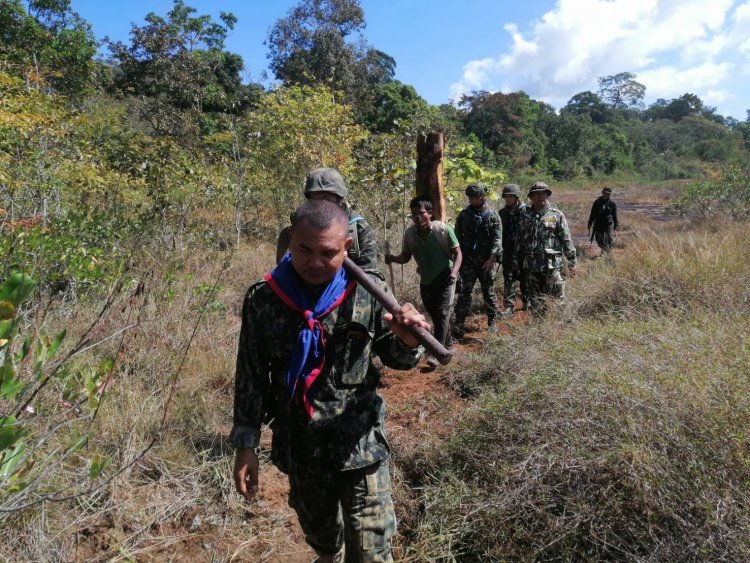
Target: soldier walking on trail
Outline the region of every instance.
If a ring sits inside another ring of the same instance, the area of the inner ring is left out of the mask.
[[[418,197],[410,202],[411,217],[414,223],[407,228],[404,234],[402,249],[399,255],[385,254],[385,264],[393,263],[406,264],[413,256],[417,264],[417,271],[420,277],[420,294],[425,308],[434,323],[434,338],[449,350],[452,346],[450,327],[450,311],[455,291],[455,284],[462,261],[462,255],[456,235],[450,226],[441,222],[432,220],[432,203],[428,200]],[[430,367],[436,367],[439,363],[437,359],[431,356],[427,360]]]
[[[304,194],[307,199],[322,199],[338,203],[349,214],[349,233],[352,240],[352,244],[348,254],[349,258],[365,270],[378,270],[377,256],[378,252],[375,234],[370,226],[362,216],[351,208],[346,199],[348,191],[343,178],[337,170],[330,168],[319,168],[313,170],[308,174],[305,185]],[[290,227],[285,227],[279,235],[277,243],[276,260],[278,264],[288,249]]]
[[[466,333],[465,321],[470,311],[473,290],[478,278],[481,287],[489,331],[496,331],[497,301],[495,289],[496,265],[502,257],[502,226],[499,216],[490,207],[487,202],[487,188],[481,183],[477,182],[469,185],[465,190],[470,204],[460,212],[456,220],[455,233],[461,248],[462,260],[459,272],[459,294],[455,310],[455,319],[454,334],[459,337]]]
[[[517,184],[507,184],[503,187],[502,196],[506,205],[498,212],[502,225],[502,261],[504,288],[503,300],[504,304],[503,317],[511,317],[514,312],[517,292],[520,286],[521,297],[526,306],[526,297],[525,284],[521,285],[520,273],[514,265],[514,249],[519,237],[519,224],[520,216],[526,211],[526,206],[522,201],[521,191]]]
[[[617,230],[618,226],[617,207],[615,201],[611,199],[612,187],[604,187],[601,196],[595,200],[592,206],[587,226],[589,231],[594,230],[591,234],[591,239],[595,238],[598,245],[603,253],[608,253],[611,249],[613,238],[613,231]]]
[[[235,379],[234,424],[229,438],[236,450],[234,476],[236,490],[250,501],[258,494],[258,451],[262,424],[269,422],[273,433],[271,461],[289,477],[289,503],[296,512],[308,543],[316,550],[318,562],[392,562],[391,540],[396,530],[388,463],[389,449],[384,430],[384,402],[377,392],[381,372],[372,364],[371,355],[376,353],[384,364],[400,370],[414,367],[422,354],[417,342],[407,331],[405,325],[430,326],[411,304],[404,304],[394,319],[376,300],[352,279],[342,265],[351,244],[347,213],[334,202],[310,200],[293,213],[289,252],[266,278],[251,286],[244,300]],[[370,273],[373,280],[387,290],[379,273]]]
[[[545,311],[545,295],[560,299],[564,298],[564,280],[562,276],[563,254],[567,260],[570,274],[575,275],[576,252],[568,225],[563,213],[547,201],[552,192],[545,182],[535,182],[527,193],[531,203],[520,217],[519,226],[520,236],[515,250],[514,261],[520,270],[528,296],[530,308],[535,316],[542,316]]]

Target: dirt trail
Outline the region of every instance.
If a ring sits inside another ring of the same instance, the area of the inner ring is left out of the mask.
[[[281,563],[300,563],[312,561],[316,555],[307,545],[294,512],[287,504],[288,485],[286,477],[269,463],[271,432],[265,429],[262,441],[260,490],[257,500],[250,505],[237,498],[230,499],[230,511],[241,514],[242,524],[239,531],[225,519],[224,524],[194,527],[202,513],[217,507],[197,507],[195,516],[190,514],[181,519],[181,524],[167,531],[174,543],[164,551],[156,549],[151,559],[147,555],[143,560],[163,560],[160,556],[169,553],[173,560],[214,561],[216,557],[223,560]],[[388,411],[386,422],[388,436],[396,456],[412,447],[426,435],[448,436],[454,427],[453,422],[463,413],[467,405],[444,381],[445,367],[428,368],[423,359],[419,366],[409,371],[398,371],[384,368],[381,395],[385,398]],[[614,253],[623,253],[623,240],[634,234],[628,225],[628,218],[634,215],[659,221],[673,219],[666,212],[663,202],[676,195],[676,189],[655,190],[646,186],[634,186],[616,190],[621,227]],[[590,205],[598,194],[588,191],[556,194],[551,201],[564,205],[575,243],[581,251],[580,274],[585,274],[590,258],[595,259],[601,254],[595,243],[591,244],[585,231]],[[475,315],[466,320],[470,331],[465,338],[455,344],[455,355],[450,369],[455,370],[472,352],[482,348],[491,335],[487,333],[485,315]],[[499,321],[499,334],[510,334],[512,325],[528,322],[528,312],[517,310],[512,318]],[[79,560],[94,560],[85,554],[93,551],[84,549]],[[502,286],[502,277],[498,276],[498,291]]]

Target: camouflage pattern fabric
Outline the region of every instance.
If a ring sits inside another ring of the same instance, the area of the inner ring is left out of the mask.
[[[380,371],[372,364],[371,354],[377,354],[385,365],[398,369],[411,369],[420,360],[421,348],[411,349],[393,334],[384,320],[382,306],[360,286],[334,311],[320,320],[325,333],[326,361],[313,396],[313,416],[308,418],[299,393],[287,401],[286,373],[302,320],[300,314],[287,308],[264,281],[252,285],[244,299],[235,384],[234,423],[229,440],[235,448],[253,448],[259,445],[261,424],[269,421],[273,432],[271,460],[290,480],[290,505],[295,508],[310,543],[323,555],[335,553],[346,540],[346,561],[392,561],[390,542],[396,527],[387,464],[389,449],[384,430],[384,403],[376,390],[380,381]],[[381,276],[372,274],[372,278],[388,292]]]
[[[312,464],[335,470],[348,470],[370,466],[388,457],[388,448],[383,429],[384,404],[376,389],[380,381],[380,373],[371,360],[371,353],[377,354],[385,365],[397,369],[409,369],[417,365],[422,349],[410,349],[391,333],[383,318],[383,307],[360,286],[337,308],[321,321],[326,337],[326,362],[313,397],[313,417],[309,418],[298,395],[287,401],[286,372],[302,319],[300,314],[286,307],[265,282],[258,282],[250,288],[244,301],[235,382],[234,425],[229,439],[236,448],[258,447],[261,424],[272,420],[273,439],[271,456],[274,464],[284,473],[294,473],[301,467]],[[374,279],[388,291],[380,276],[372,275]]]
[[[393,562],[391,540],[396,531],[396,520],[391,492],[391,484],[388,463],[382,462],[373,466],[353,471],[335,472],[319,472],[311,467],[290,476],[289,504],[296,512],[307,541],[321,557],[338,553],[345,543],[345,561],[349,563],[380,562]],[[358,551],[352,546],[360,546]]]
[[[502,225],[498,214],[486,205],[476,211],[469,205],[461,211],[456,219],[454,231],[459,242],[464,260],[471,254],[486,261],[493,253],[500,260],[502,253]]]
[[[562,298],[564,285],[561,273],[564,255],[570,267],[574,267],[576,262],[576,250],[573,244],[571,234],[564,214],[553,205],[548,204],[537,213],[530,205],[519,217],[519,237],[514,255],[514,264],[520,271],[532,311],[538,315],[544,313],[543,296]]]
[[[564,282],[560,270],[555,270],[552,274],[548,274],[536,272],[523,272],[525,289],[529,300],[528,305],[533,315],[539,317],[544,315],[546,311],[546,298],[549,297],[564,300]]]
[[[502,236],[503,258],[502,262],[504,286],[503,299],[503,305],[506,310],[515,308],[516,297],[519,287],[525,302],[525,283],[522,288],[520,281],[520,273],[514,266],[514,254],[516,243],[519,237],[519,225],[520,217],[525,211],[527,206],[519,201],[516,206],[510,207],[506,206],[499,210],[498,214],[502,224]]]
[[[488,323],[492,324],[497,318],[497,299],[495,285],[497,268],[493,268],[490,272],[485,272],[483,266],[485,260],[473,255],[468,257],[464,256],[459,272],[459,291],[455,311],[456,323],[461,325],[469,315],[471,306],[473,290],[477,280],[479,280],[483,298],[485,312],[488,318]]]
[[[489,324],[494,323],[497,315],[497,300],[495,288],[496,270],[486,273],[482,265],[494,254],[499,263],[503,254],[502,241],[503,233],[500,218],[486,203],[482,208],[466,207],[459,214],[456,220],[455,233],[462,251],[462,263],[459,271],[460,287],[455,313],[457,324],[463,324],[470,311],[473,290],[477,280],[479,280]]]

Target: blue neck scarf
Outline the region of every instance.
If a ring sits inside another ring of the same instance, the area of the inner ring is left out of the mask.
[[[334,277],[324,289],[314,306],[310,309],[312,299],[292,265],[290,253],[287,253],[274,270],[264,277],[268,285],[286,306],[300,313],[305,320],[305,325],[301,328],[290,361],[286,381],[288,393],[288,400],[292,400],[300,382],[304,407],[311,419],[313,415],[312,392],[313,385],[322,372],[325,361],[325,337],[323,328],[319,320],[337,308],[349,296],[356,286],[356,281],[349,280],[344,267],[340,268]]]

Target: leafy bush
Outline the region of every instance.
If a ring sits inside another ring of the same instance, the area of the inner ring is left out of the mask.
[[[693,218],[706,219],[713,216],[729,218],[734,221],[744,221],[750,217],[750,177],[746,171],[736,166],[729,166],[724,172],[720,181],[706,181],[693,183],[686,186],[680,196],[671,202],[671,206],[676,212]]]

